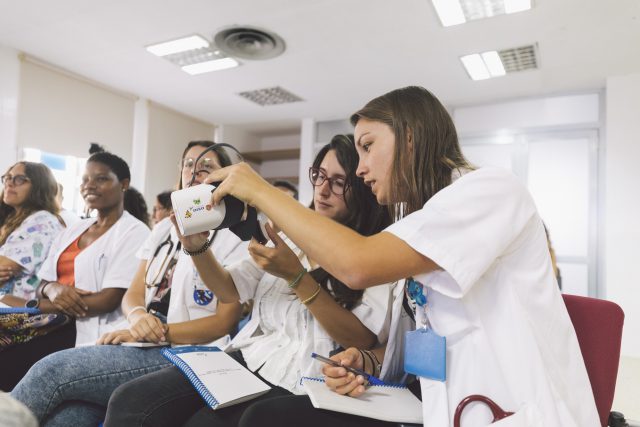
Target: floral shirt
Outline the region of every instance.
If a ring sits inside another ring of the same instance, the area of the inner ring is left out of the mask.
[[[23,267],[22,271],[0,286],[0,295],[9,294],[28,300],[34,298],[39,281],[37,274],[48,253],[51,244],[56,236],[62,231],[63,227],[56,216],[47,211],[41,210],[29,215],[9,236],[5,242],[0,248],[0,255],[10,259]]]

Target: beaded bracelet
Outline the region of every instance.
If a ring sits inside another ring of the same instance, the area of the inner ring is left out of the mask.
[[[289,281],[288,287],[291,289],[295,289],[299,284],[301,280],[305,273],[307,273],[307,269],[305,268],[303,268],[294,279],[290,282]]]
[[[212,239],[210,240],[208,239],[203,246],[199,249],[195,251],[189,251],[184,247],[183,246],[183,251],[186,255],[191,256],[196,256],[205,253],[209,248],[210,247],[213,240]]]
[[[311,296],[306,299],[301,301],[304,305],[309,305],[319,294],[321,290],[321,286],[319,283],[317,289]]]

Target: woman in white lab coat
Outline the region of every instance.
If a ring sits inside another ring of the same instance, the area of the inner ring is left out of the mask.
[[[28,307],[38,308],[45,313],[64,313],[75,318],[75,333],[72,326],[65,327],[2,352],[2,360],[14,385],[37,360],[51,353],[80,344],[95,342],[103,333],[107,332],[124,319],[120,306],[120,302],[136,271],[135,254],[150,232],[147,226],[124,210],[123,195],[129,185],[130,173],[128,166],[123,159],[111,153],[101,152],[92,155],[87,161],[80,190],[88,208],[97,210],[97,217],[86,219],[68,227],[55,238],[38,274],[41,282],[36,292],[36,298],[27,302]]]
[[[94,427],[104,420],[107,404],[114,390],[122,384],[170,365],[169,361],[161,355],[162,346],[152,347],[153,342],[166,341],[173,345],[206,344],[236,330],[240,311],[240,303],[222,304],[202,281],[190,257],[183,250],[169,217],[159,222],[137,252],[137,272],[129,278],[131,284],[123,298],[121,307],[128,320],[115,330],[102,335],[95,346],[84,346],[57,352],[38,361],[12,391],[12,396],[27,406],[43,427],[67,426]],[[219,152],[212,152],[195,164],[195,159],[214,143],[210,141],[191,141],[183,150],[178,189],[199,184],[213,168],[230,165],[230,159]],[[232,264],[246,257],[248,242],[242,241],[228,229],[217,231],[210,250],[225,265]],[[128,343],[125,347],[117,344]]]
[[[373,100],[352,116],[360,161],[357,174],[371,187],[379,203],[389,206],[398,221],[382,232],[367,238],[300,208],[265,183],[244,163],[212,173],[208,181],[224,181],[212,195],[214,204],[231,193],[263,211],[302,249],[340,279],[359,289],[406,278],[408,294],[414,302],[417,328],[431,328],[432,333],[446,338],[446,381],[437,380],[445,364],[427,364],[425,341],[407,344],[410,351],[420,348],[409,369],[420,374],[424,421],[427,426],[451,426],[456,407],[463,398],[472,394],[484,394],[515,415],[502,421],[501,425],[546,426],[596,426],[598,418],[592,393],[577,339],[554,278],[542,222],[527,190],[511,173],[496,169],[474,169],[463,157],[453,123],[442,103],[424,88],[410,87],[395,90]],[[328,385],[339,393],[357,395],[364,393],[363,378],[346,374],[344,368],[324,367]],[[243,418],[241,425],[261,425],[266,420],[277,425],[294,425],[301,422],[279,407],[281,416],[265,407],[257,407]],[[472,405],[463,413],[462,426],[488,425],[493,417],[484,405]],[[373,364],[365,361],[359,352],[350,349],[334,358],[372,372]],[[322,423],[322,411],[317,411],[311,424]],[[438,350],[441,340],[430,348]]]

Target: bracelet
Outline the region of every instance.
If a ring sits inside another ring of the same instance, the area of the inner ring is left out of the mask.
[[[373,371],[372,375],[376,377],[380,376],[382,365],[375,354],[375,353],[369,350],[363,350],[365,354],[369,357],[372,363],[373,367]]]
[[[138,310],[142,310],[146,312],[144,313],[147,313],[147,311],[146,307],[142,306],[134,306],[129,312],[126,317],[127,322],[131,323],[129,319],[131,315],[132,314],[136,311]]]
[[[321,290],[321,286],[319,283],[316,291],[309,297],[304,300],[300,301],[303,303],[301,304],[307,305],[311,303],[319,294]]]
[[[307,269],[305,268],[303,268],[294,279],[290,282],[289,281],[288,287],[291,289],[295,289],[299,284],[301,280],[305,273],[307,273]]]
[[[183,251],[186,255],[191,256],[196,256],[204,253],[208,250],[211,245],[212,241],[208,239],[203,246],[199,249],[195,251],[189,251],[184,247],[183,246]]]
[[[52,283],[53,282],[46,282],[40,289],[40,295],[42,299],[47,298],[48,298],[45,293],[45,289],[48,285]]]

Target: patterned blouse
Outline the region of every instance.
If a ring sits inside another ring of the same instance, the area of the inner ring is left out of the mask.
[[[10,259],[23,267],[22,271],[0,286],[0,295],[9,294],[29,300],[35,297],[35,290],[39,283],[37,274],[48,253],[50,246],[54,239],[62,230],[63,226],[56,216],[45,210],[41,210],[33,213],[24,220],[9,236],[5,242],[0,248],[0,255]]]

